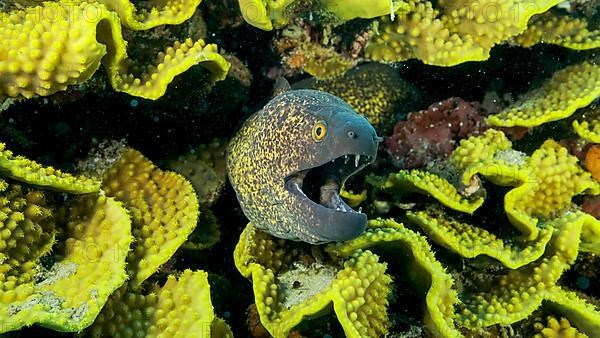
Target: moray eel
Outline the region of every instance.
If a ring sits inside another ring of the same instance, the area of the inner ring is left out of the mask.
[[[321,91],[304,89],[288,91],[276,96],[261,109],[248,118],[230,142],[227,155],[228,175],[244,213],[254,226],[279,238],[303,241],[314,244],[347,240],[357,237],[365,230],[367,222],[366,215],[349,207],[339,196],[339,189],[349,177],[373,162],[376,157],[378,145],[381,139],[366,119],[358,114],[346,103],[338,97]]]

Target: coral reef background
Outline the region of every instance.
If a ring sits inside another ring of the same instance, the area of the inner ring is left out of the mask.
[[[309,87],[332,91],[352,104],[353,99],[364,114],[380,119],[373,122],[387,139],[369,173],[385,176],[399,170],[419,168],[435,173],[445,172],[444,162],[466,137],[481,134],[492,125],[500,127],[511,139],[513,149],[532,155],[549,137],[561,142],[597,182],[600,176],[600,149],[597,140],[583,142],[576,128],[595,130],[590,124],[598,121],[598,102],[593,102],[585,112],[520,127],[484,118],[508,109],[518,109],[521,96],[544,83],[560,70],[597,60],[597,49],[582,51],[561,46],[567,44],[560,35],[541,44],[534,30],[514,41],[488,41],[489,59],[476,62],[461,62],[449,67],[439,64],[439,57],[420,53],[417,47],[391,61],[403,61],[389,66],[371,66],[372,76],[359,78],[356,83],[365,87],[363,99],[346,87],[354,82],[340,77],[358,73],[365,56],[374,55],[375,43],[365,49],[368,40],[383,44],[386,36],[377,41],[370,26],[377,15],[381,32],[389,25],[388,7],[374,6],[373,13],[335,12],[343,20],[326,25],[314,24],[300,8],[312,1],[297,1],[285,11],[271,10],[270,30],[260,30],[243,20],[238,0],[204,0],[190,18],[176,25],[164,25],[142,30],[123,29],[123,35],[132,72],[145,73],[135,65],[152,64],[158,51],[167,51],[174,41],[199,40],[215,45],[212,58],[221,69],[193,66],[172,79],[163,96],[153,101],[113,89],[115,74],[101,68],[87,81],[74,80],[72,85],[49,96],[35,96],[24,100],[8,98],[0,102],[0,139],[12,152],[64,171],[93,175],[117,164],[124,145],[140,152],[158,167],[175,171],[186,177],[197,192],[201,212],[199,226],[189,235],[189,239],[156,270],[146,271],[142,279],[161,285],[187,269],[207,271],[207,276],[185,272],[179,278],[209,283],[214,315],[227,321],[236,337],[269,337],[260,321],[252,283],[245,278],[251,271],[236,268],[234,250],[242,233],[252,233],[238,205],[233,189],[225,179],[225,168],[221,158],[226,142],[248,116],[263,106],[272,95],[275,79],[283,74],[296,89]],[[380,283],[387,285],[392,275],[387,322],[391,336],[427,337],[432,335],[423,321],[425,290],[413,292],[411,276],[406,260],[375,259],[359,242],[350,254],[328,252],[336,261],[347,260],[339,271],[351,271],[356,261],[372,266]],[[487,259],[469,259],[448,253],[447,245],[430,241],[437,260],[432,269],[441,264],[462,288],[486,282],[479,279],[498,275],[507,270],[499,264],[486,265]],[[520,322],[475,329],[470,335],[505,336],[542,334],[552,331],[574,331],[577,325],[542,307]],[[349,182],[346,188],[355,192],[370,191],[362,197],[354,196],[374,216],[396,217],[412,206],[430,204],[427,196],[398,200],[366,183],[363,175]],[[600,298],[600,262],[597,251],[581,253],[560,281],[570,289],[584,294],[596,307]],[[471,213],[478,198],[488,198],[485,207],[501,205],[508,188],[505,183],[489,187],[494,178],[458,183],[460,172],[444,179],[461,187],[456,195],[470,199],[461,205]],[[343,337],[346,324],[331,314],[323,318],[305,320],[291,332],[291,336],[312,337]],[[560,5],[586,19],[597,41],[600,12],[596,1],[573,1]],[[146,297],[151,288],[137,289],[127,284],[112,295],[108,302],[125,304],[127,295]],[[573,201],[596,218],[600,217],[599,196],[575,196]],[[69,337],[73,335],[33,326],[6,334],[11,337],[38,335]],[[409,251],[406,242],[422,243],[423,237],[412,237],[394,223],[400,253]],[[507,220],[502,207],[478,214],[485,228],[497,218]],[[35,5],[36,1],[0,0],[3,12]],[[295,260],[315,262],[309,248],[293,246]],[[412,175],[394,178],[418,191],[438,196],[416,183]],[[413,15],[404,30],[426,27]],[[538,249],[552,240],[549,233],[539,235]],[[111,331],[98,322],[92,330],[106,334]],[[426,223],[427,216],[414,212],[415,223]],[[316,278],[333,278],[333,273],[324,268]],[[154,302],[147,300],[129,308],[153,307]],[[581,69],[580,74],[598,74],[598,67]],[[134,163],[145,163],[134,154],[128,154]],[[140,271],[127,271],[134,281]],[[589,83],[597,83],[598,76],[586,78]],[[597,100],[597,85],[589,101]],[[337,1],[323,1],[334,9]],[[440,147],[427,148],[425,140]],[[542,28],[544,19],[533,17]],[[436,111],[436,104],[445,109],[444,113]],[[221,74],[222,81],[215,81],[215,74]],[[128,257],[128,265],[139,260]],[[328,297],[335,299],[335,292],[328,292]],[[381,264],[388,263],[386,275]],[[516,235],[512,230],[501,235]],[[265,243],[277,242],[265,237]],[[111,318],[106,312],[99,318]],[[328,79],[317,82],[313,77]],[[196,292],[192,286],[185,292]]]

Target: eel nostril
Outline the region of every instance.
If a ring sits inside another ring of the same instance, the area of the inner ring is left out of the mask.
[[[347,132],[347,136],[352,139],[356,138],[357,136],[355,132],[351,130]]]

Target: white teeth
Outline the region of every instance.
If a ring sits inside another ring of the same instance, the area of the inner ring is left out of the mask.
[[[344,164],[347,164],[349,160],[349,159],[348,155],[345,155],[344,158]]]
[[[362,211],[362,207],[359,207],[358,212],[359,213],[363,212]]]
[[[357,154],[355,158],[355,167],[359,167],[358,166],[360,159],[360,155]]]

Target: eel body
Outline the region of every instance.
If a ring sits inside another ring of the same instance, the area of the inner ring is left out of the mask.
[[[258,228],[280,238],[303,241],[315,244],[352,239],[365,231],[367,220],[366,215],[351,208],[340,198],[339,191],[346,179],[371,163],[376,157],[378,144],[381,140],[374,129],[365,118],[357,114],[347,103],[335,96],[321,91],[303,89],[288,91],[276,96],[260,110],[247,119],[230,143],[227,156],[229,177],[243,211],[252,224]]]

